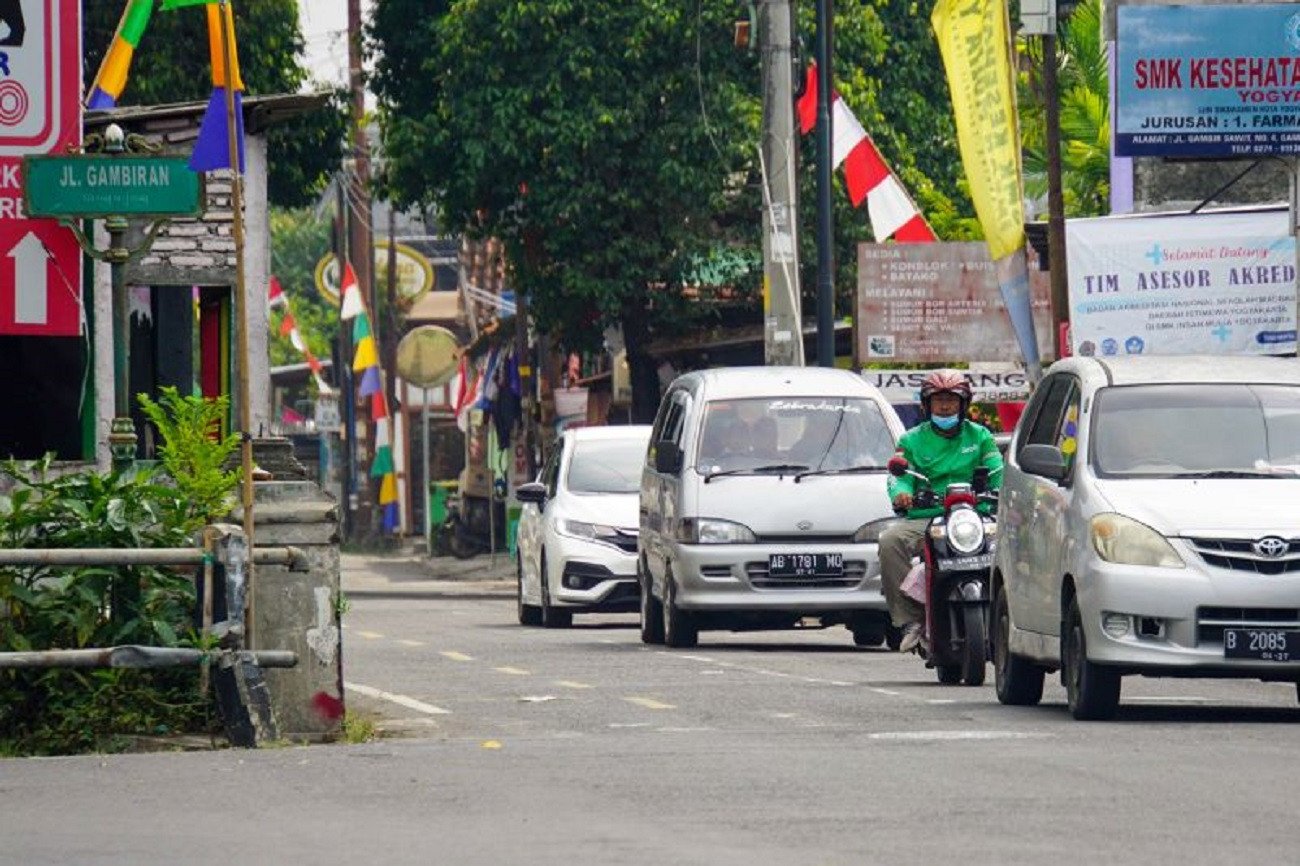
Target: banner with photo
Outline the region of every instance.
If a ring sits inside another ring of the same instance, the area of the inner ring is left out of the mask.
[[[1066,224],[1072,352],[1083,355],[1156,354],[1281,354],[1295,351],[1296,291],[1296,251],[1285,208],[1067,220]]]

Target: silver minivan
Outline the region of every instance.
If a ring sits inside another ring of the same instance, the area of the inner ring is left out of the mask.
[[[877,544],[880,532],[895,518],[886,491],[887,463],[904,428],[898,416],[877,389],[849,371],[823,368],[758,367],[717,369],[684,374],[669,385],[656,416],[641,485],[638,575],[641,585],[640,620],[643,641],[678,647],[695,646],[701,629],[743,630],[845,625],[859,645],[879,645],[892,636],[881,588]]]
[[[1300,361],[1265,357],[1158,357],[1066,358],[1052,365],[1021,418],[1009,450],[999,506],[1000,539],[993,579],[994,606],[992,636],[998,698],[1006,704],[1035,704],[1041,699],[1045,671],[1061,669],[1072,715],[1082,719],[1108,718],[1116,712],[1125,675],[1251,678],[1300,683]]]

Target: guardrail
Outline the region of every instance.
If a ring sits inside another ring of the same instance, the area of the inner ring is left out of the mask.
[[[73,667],[78,668],[155,668],[196,664],[203,665],[205,694],[207,665],[216,664],[215,688],[219,712],[232,745],[250,747],[279,737],[262,668],[292,668],[299,662],[296,651],[245,649],[248,548],[241,527],[220,523],[204,530],[204,547],[137,549],[0,549],[0,566],[21,567],[133,566],[196,567],[196,579],[202,580],[203,592],[201,602],[203,632],[218,639],[213,650],[130,645],[100,648],[56,649],[20,652],[0,652],[0,669]],[[255,564],[284,565],[293,570],[307,570],[305,553],[296,547],[256,547],[252,559]],[[224,587],[226,619],[213,623],[213,596],[217,582]]]

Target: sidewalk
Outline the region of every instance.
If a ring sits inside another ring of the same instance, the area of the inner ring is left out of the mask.
[[[515,593],[515,562],[508,553],[497,553],[494,558],[485,553],[462,561],[451,556],[429,558],[421,552],[397,552],[389,554],[365,553],[341,553],[341,584],[345,596],[400,598],[513,598]]]

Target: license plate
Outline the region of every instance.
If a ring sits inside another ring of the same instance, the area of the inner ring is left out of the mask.
[[[937,563],[938,571],[957,571],[980,570],[991,567],[993,560],[993,554],[988,553],[978,555],[940,559]]]
[[[1290,631],[1278,629],[1266,629],[1249,628],[1245,629],[1224,629],[1224,653],[1226,658],[1236,658],[1282,662],[1300,661],[1300,631]]]
[[[769,575],[773,577],[838,577],[843,575],[843,553],[787,553],[785,554],[770,554],[769,559]]]

